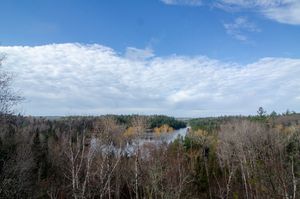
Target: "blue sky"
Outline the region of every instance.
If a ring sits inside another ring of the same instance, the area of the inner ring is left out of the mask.
[[[90,1],[76,0],[53,0],[49,1],[29,0],[25,1],[3,0],[1,4],[0,21],[0,51],[8,56],[3,65],[23,80],[16,80],[16,86],[25,96],[28,101],[23,104],[24,114],[43,115],[91,114],[116,113],[160,113],[178,116],[191,116],[233,114],[248,114],[255,113],[257,106],[264,106],[271,110],[283,111],[289,108],[299,111],[300,99],[299,89],[300,45],[300,2],[296,0],[223,0],[214,1],[196,0],[130,0],[126,1],[116,0]],[[79,100],[73,97],[87,90],[83,86],[90,88],[90,92],[99,92],[94,97],[103,102],[96,102],[86,97]],[[86,77],[78,78],[78,73],[83,70],[93,70],[95,74],[84,73]],[[70,92],[55,99],[61,91],[62,85]],[[165,89],[155,83],[170,84]],[[106,70],[107,66],[116,67],[113,71]],[[244,87],[234,88],[234,84],[244,85]],[[129,96],[122,100],[123,91]],[[275,80],[283,83],[277,88]],[[118,60],[113,65],[108,59]],[[106,84],[100,90],[98,84]],[[288,94],[289,89],[294,89],[292,94]],[[108,93],[100,91],[112,89]],[[134,75],[134,69],[140,71]],[[81,84],[73,83],[77,79]],[[141,85],[136,87],[132,82]],[[82,57],[84,53],[89,59]],[[259,71],[253,75],[251,71]],[[234,75],[235,77],[222,77]],[[140,82],[135,81],[141,77]],[[158,76],[154,78],[151,74]]]
[[[118,0],[105,0],[101,1],[95,0],[84,1],[80,0],[59,0],[45,1],[31,0],[25,1],[3,0],[1,6],[0,21],[1,25],[0,30],[1,34],[0,41],[3,45],[28,45],[32,46],[53,43],[67,43],[71,42],[88,43],[96,43],[109,46],[119,52],[123,52],[129,46],[140,48],[150,47],[154,50],[156,55],[163,56],[172,54],[189,55],[205,55],[214,58],[244,63],[250,62],[262,57],[299,57],[300,29],[298,25],[291,25],[267,18],[254,9],[247,9],[231,12],[212,6],[213,3],[203,2],[204,6],[180,5],[170,5],[158,0],[149,0],[145,1],[137,0],[122,1]],[[223,24],[233,23],[238,17],[247,19],[247,23],[253,24],[259,31],[250,31],[241,27],[241,34],[247,37],[247,41],[240,41],[233,36],[227,34]]]

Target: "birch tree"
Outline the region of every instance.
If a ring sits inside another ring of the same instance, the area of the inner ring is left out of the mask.
[[[13,89],[12,86],[12,80],[13,82],[12,74],[11,74],[6,71],[4,71],[2,64],[4,60],[4,56],[0,57],[0,115],[12,114],[14,111],[13,112],[13,107],[19,103],[22,99]]]

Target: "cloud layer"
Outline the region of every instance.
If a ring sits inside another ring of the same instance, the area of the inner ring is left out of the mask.
[[[211,6],[222,9],[228,11],[237,11],[243,9],[249,9],[253,11],[257,12],[270,19],[281,23],[295,25],[300,25],[300,0],[219,0],[215,1],[189,0],[160,0],[164,3],[168,5],[184,5],[197,6],[206,5]]]
[[[5,53],[7,57],[3,66],[16,74],[15,83],[16,88],[20,89],[27,100],[23,105],[25,114],[40,115],[103,114],[109,113],[124,114],[136,113],[145,114],[167,114],[177,116],[199,116],[229,114],[253,114],[260,105],[270,110],[284,111],[288,108],[299,112],[300,98],[300,59],[278,58],[265,58],[244,66],[233,63],[227,63],[202,56],[189,57],[181,56],[158,57],[149,49],[128,48],[125,54],[119,53],[108,47],[100,45],[56,44],[32,47],[24,46],[14,46],[0,47],[0,52]]]
[[[168,5],[183,5],[194,6],[198,6],[202,5],[202,0],[160,0],[164,3]]]
[[[219,0],[217,4],[220,7],[227,9],[230,8],[242,8],[253,9],[259,12],[268,18],[276,21],[282,23],[290,24],[295,25],[300,25],[300,1],[298,0]]]
[[[256,27],[256,25],[248,20],[247,18],[243,17],[239,17],[235,19],[233,23],[225,23],[223,24],[227,34],[228,34],[238,40],[243,41],[248,41],[248,36],[247,38],[246,33],[253,32],[260,32],[260,29]]]

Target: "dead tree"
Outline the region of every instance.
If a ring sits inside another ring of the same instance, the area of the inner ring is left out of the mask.
[[[91,145],[87,139],[87,133],[84,127],[83,133],[77,130],[70,127],[70,131],[66,134],[61,143],[63,147],[64,152],[66,159],[65,177],[70,180],[72,189],[72,194],[75,199],[80,198],[84,198],[86,194],[88,185],[91,175],[91,171],[94,160],[95,154],[95,148],[91,146]]]
[[[135,151],[135,188],[135,198],[138,199],[139,197],[139,163],[140,149],[139,142],[138,138],[144,133],[147,127],[147,118],[143,116],[136,116],[132,118],[131,125],[135,131],[136,138],[135,141],[136,148]]]
[[[11,114],[15,111],[13,111],[13,107],[19,103],[23,98],[21,97],[13,90],[12,85],[12,81],[13,79],[11,74],[3,70],[2,65],[2,63],[4,59],[3,55],[1,58],[0,56],[0,115],[4,115]]]

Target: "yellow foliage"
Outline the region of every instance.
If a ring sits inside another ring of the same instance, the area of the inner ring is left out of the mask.
[[[194,131],[190,133],[192,135],[190,136],[201,137],[208,136],[208,132],[204,130],[200,129],[196,130],[198,131]]]
[[[155,135],[158,136],[165,133],[173,132],[174,130],[173,128],[168,125],[165,124],[160,127],[155,127],[154,130]]]
[[[125,136],[123,137],[133,137],[137,135],[137,131],[134,127],[130,127],[128,128],[127,128],[123,135]]]
[[[276,130],[282,131],[284,128],[285,127],[281,124],[277,124],[275,127]]]
[[[281,124],[275,126],[275,130],[277,130],[279,132],[283,134],[290,135],[291,135],[299,131],[300,130],[300,126],[298,125],[286,126],[286,127]]]
[[[196,130],[198,131],[191,131],[188,136],[189,136],[199,143],[204,144],[208,144],[214,146],[216,146],[218,144],[218,140],[216,135],[208,133],[207,131],[200,129]]]

